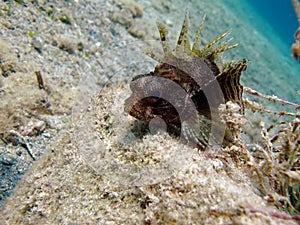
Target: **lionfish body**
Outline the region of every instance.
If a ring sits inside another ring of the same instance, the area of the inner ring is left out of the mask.
[[[160,63],[152,72],[134,77],[130,85],[133,94],[125,101],[125,111],[137,119],[148,122],[155,118],[160,118],[166,123],[168,131],[178,137],[181,133],[184,140],[188,142],[192,142],[203,148],[207,145],[210,131],[212,112],[217,109],[220,104],[230,101],[239,104],[242,113],[244,109],[242,98],[243,88],[240,83],[240,76],[247,66],[245,58],[238,62],[233,62],[220,66],[217,65],[216,60],[222,52],[237,46],[237,44],[232,45],[228,45],[228,41],[221,42],[217,47],[216,45],[230,33],[228,31],[200,49],[200,38],[204,20],[201,21],[192,47],[188,37],[188,19],[186,14],[175,50],[171,50],[167,37],[167,28],[162,24],[158,22],[158,26],[163,52],[163,57],[157,55],[152,51],[147,52],[151,57]]]

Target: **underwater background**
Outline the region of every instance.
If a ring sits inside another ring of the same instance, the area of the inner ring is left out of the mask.
[[[274,0],[276,1],[268,0],[261,1],[259,0],[246,0],[253,8],[265,21],[267,21],[274,30],[274,33],[278,35],[282,38],[282,41],[286,43],[290,46],[294,41],[294,34],[298,26],[298,24],[296,16],[290,0]]]
[[[238,53],[249,60],[248,69],[241,78],[244,84],[266,94],[273,95],[292,101],[299,103],[299,93],[298,95],[300,80],[300,66],[295,59],[291,57],[291,46],[294,41],[294,34],[298,26],[298,23],[291,1],[273,1],[269,0],[263,1],[256,0],[242,1],[233,0],[224,2],[228,9],[232,11],[238,19],[237,23],[233,22],[229,25],[235,40],[237,39],[241,43],[240,47],[244,49]]]

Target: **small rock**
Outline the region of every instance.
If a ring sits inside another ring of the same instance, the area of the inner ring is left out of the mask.
[[[142,17],[143,13],[143,10],[141,6],[135,2],[133,1],[128,1],[124,3],[124,8],[114,12],[111,17],[111,20],[127,27],[130,27],[135,17],[136,18]]]
[[[111,34],[115,37],[119,38],[120,36],[120,34],[112,27],[110,27]]]
[[[43,44],[41,38],[36,37],[38,38],[33,38],[31,42],[32,47],[40,53],[42,52]]]
[[[82,42],[78,42],[77,44],[77,48],[79,51],[83,51],[84,49],[84,44]]]
[[[43,132],[43,136],[46,138],[51,138],[51,134],[47,132]]]
[[[128,28],[128,32],[135,37],[143,39],[145,37],[147,30],[146,32],[145,26],[145,22],[140,20],[134,20],[130,27]]]
[[[19,156],[21,156],[23,153],[24,152],[20,149],[16,151],[16,154]]]
[[[2,25],[8,29],[14,30],[12,29],[14,29],[13,25],[9,22],[8,21],[4,21],[3,20]]]
[[[59,17],[59,20],[63,23],[68,24],[66,25],[71,25],[72,24],[70,19],[67,15],[63,15]]]
[[[45,130],[46,126],[46,123],[44,121],[33,119],[31,119],[26,126],[22,126],[20,127],[20,131],[21,135],[26,136],[35,136]]]
[[[2,154],[0,157],[0,162],[5,165],[10,166],[16,164],[17,160],[16,157],[11,154]]]
[[[126,1],[125,3],[125,7],[130,10],[130,11],[132,14],[133,18],[138,17],[142,17],[143,15],[143,10],[141,6],[137,3],[133,1]]]
[[[167,18],[165,22],[167,26],[173,26],[174,24],[172,20],[168,19]]]
[[[129,27],[131,25],[133,18],[132,14],[129,10],[125,9],[121,9],[121,10],[116,11],[112,14],[111,19],[111,20],[127,27]]]
[[[59,41],[57,42],[59,43],[58,46],[60,49],[65,51],[69,53],[69,54],[73,54],[75,51],[75,45],[72,39],[67,37],[60,37]]]

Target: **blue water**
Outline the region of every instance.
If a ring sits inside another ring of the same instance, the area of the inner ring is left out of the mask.
[[[291,57],[291,46],[294,41],[294,33],[298,26],[298,22],[290,0],[260,0],[248,0],[244,1],[238,0],[233,0],[224,2],[227,7],[236,18],[228,22],[233,34],[239,34],[234,36],[241,44],[236,50],[239,56],[248,59],[248,67],[241,78],[243,84],[268,95],[274,95],[293,102],[300,103],[299,94],[296,92],[300,90],[300,65],[295,59]]]
[[[292,5],[291,0],[247,0],[264,19],[269,23],[276,33],[281,37],[283,41],[290,45],[294,42],[294,34],[298,26],[298,22]]]
[[[264,24],[259,27],[263,29],[268,26],[272,28],[272,32],[279,37],[286,45],[291,46],[294,41],[294,34],[297,29],[299,25],[291,0],[250,0],[240,1],[232,0],[228,2],[225,0],[225,4],[229,5],[237,11],[241,6],[243,9],[243,17],[247,17],[252,19],[254,27],[262,18]],[[257,14],[260,18],[253,17],[254,15],[253,13]]]

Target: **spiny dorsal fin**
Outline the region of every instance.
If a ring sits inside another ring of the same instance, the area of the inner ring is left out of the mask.
[[[228,31],[218,37],[216,38],[205,46],[204,47],[201,51],[205,53],[206,52],[211,52],[211,50],[216,43],[217,43],[231,33],[229,32],[231,31]],[[210,55],[209,53],[208,55]]]
[[[167,36],[168,32],[167,28],[161,23],[158,22],[157,25],[160,35],[161,42],[164,53],[166,59],[173,58],[174,58],[174,56],[170,47],[168,44]]]
[[[190,53],[190,44],[188,36],[188,11],[187,9],[185,16],[182,26],[180,34],[178,38],[178,39],[175,51],[176,56],[180,56],[184,54],[182,53]]]
[[[194,53],[200,50],[201,40],[200,41],[201,34],[203,27],[206,16],[205,14],[202,19],[200,24],[199,25],[197,32],[195,36],[194,42],[192,48],[192,52],[194,52]]]

